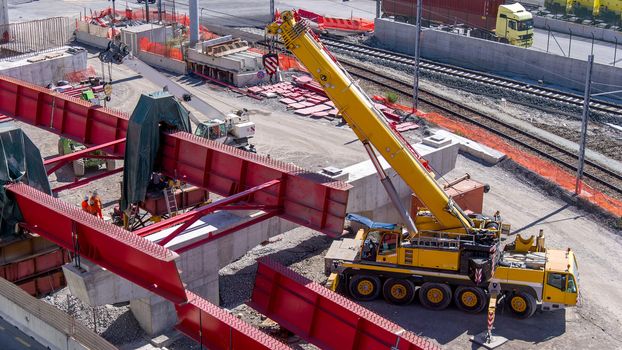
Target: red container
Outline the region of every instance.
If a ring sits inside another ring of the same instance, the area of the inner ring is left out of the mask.
[[[484,29],[492,31],[496,26],[496,18],[499,6],[503,4],[505,0],[423,0],[423,4],[422,17],[424,21],[428,21],[450,25],[463,24],[469,27]],[[396,19],[413,23],[416,16],[416,0],[382,0],[382,10],[385,16],[393,16],[398,17]]]

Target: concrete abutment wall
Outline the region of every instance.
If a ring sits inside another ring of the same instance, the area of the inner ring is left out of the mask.
[[[422,34],[421,49],[421,54],[423,58],[476,70],[484,71],[510,77],[528,79],[534,81],[542,80],[545,84],[550,84],[574,90],[582,94],[584,87],[587,61],[565,57],[480,39],[429,29],[425,29]],[[416,27],[412,25],[383,19],[376,19],[374,36],[382,46],[390,50],[410,55],[414,54],[414,40]],[[599,84],[620,85],[622,78],[622,68],[595,63],[593,70],[593,84]]]

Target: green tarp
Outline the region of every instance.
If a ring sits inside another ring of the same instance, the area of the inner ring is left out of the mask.
[[[164,91],[141,95],[138,103],[131,116],[128,127],[124,163],[123,186],[123,193],[121,207],[124,211],[130,204],[137,203],[145,199],[148,185],[154,170],[154,164],[159,148],[161,131],[163,127],[182,131],[191,132],[189,113],[170,93]]]
[[[0,123],[0,239],[15,232],[15,225],[21,221],[22,217],[18,207],[14,200],[8,196],[3,185],[16,182],[22,182],[43,192],[51,195],[51,190],[47,176],[39,150],[22,130],[18,128],[12,123]]]

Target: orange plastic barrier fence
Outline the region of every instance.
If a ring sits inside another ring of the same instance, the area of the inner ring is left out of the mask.
[[[178,60],[183,62],[183,56],[180,48],[176,47],[168,47],[163,44],[155,42],[150,42],[148,38],[144,37],[139,40],[139,49],[142,51],[148,52],[159,55]]]
[[[116,10],[116,17],[117,21],[128,20],[146,21],[147,18],[145,9],[127,9],[123,10]],[[177,23],[188,28],[190,21],[189,16],[164,10],[162,13],[162,21],[166,23]],[[94,13],[90,16],[85,16],[85,21],[93,21],[103,26],[107,26],[106,22],[100,20],[104,17],[112,15],[112,8],[108,8]],[[201,40],[207,40],[219,37],[219,36],[211,32],[204,26],[200,25],[199,27]],[[158,10],[150,10],[149,14],[150,22],[159,18]],[[118,30],[114,33],[109,33],[108,37],[110,38],[114,35],[119,34]]]
[[[293,56],[286,54],[278,54],[279,58],[279,68],[281,71],[285,71],[293,69],[303,72],[308,72],[306,68]],[[262,55],[266,54],[269,51],[259,48],[249,48],[249,51],[258,53]]]
[[[354,18],[350,19],[342,18],[320,17],[318,19],[318,26],[322,29],[334,29],[350,31],[374,31],[374,22],[366,19],[360,18]]]
[[[511,145],[499,137],[486,131],[474,126],[464,124],[448,118],[436,113],[424,113],[418,112],[417,115],[431,122],[451,131],[495,149],[504,153],[515,162],[525,168],[555,183],[561,187],[569,191],[574,193],[576,179],[575,174],[571,174],[559,167],[533,154],[522,151]],[[622,217],[622,202],[603,193],[593,188],[586,184],[583,184],[582,198],[600,207],[610,213],[618,217]],[[388,103],[384,97],[374,96],[374,100],[385,103],[389,107],[406,111],[411,112],[413,108],[401,105]]]

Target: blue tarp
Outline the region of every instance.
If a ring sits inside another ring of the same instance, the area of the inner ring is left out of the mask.
[[[396,224],[392,224],[386,223],[375,222],[368,218],[360,215],[348,213],[346,217],[347,220],[357,222],[366,226],[372,229],[377,229],[394,230],[397,226]]]

